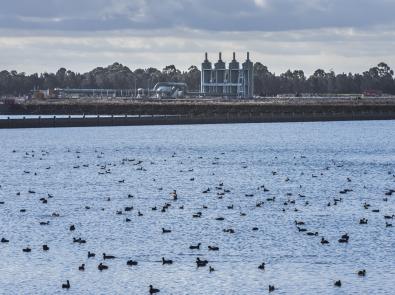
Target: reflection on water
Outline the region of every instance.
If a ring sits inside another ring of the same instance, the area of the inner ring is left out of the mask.
[[[64,294],[60,284],[70,280],[72,294],[148,294],[148,285],[161,289],[160,294],[267,294],[269,283],[278,288],[273,294],[393,294],[395,271],[395,231],[384,224],[395,222],[383,216],[395,214],[395,194],[386,197],[385,192],[395,188],[395,122],[349,122],[216,125],[0,130],[1,143],[0,200],[0,238],[8,238],[10,243],[0,243],[0,294]],[[104,261],[110,268],[100,273],[97,268],[103,252],[118,258]],[[209,274],[208,267],[196,268],[195,259],[199,256],[217,270]],[[316,237],[297,230],[294,220],[303,221],[308,232],[319,232]],[[343,233],[350,235],[349,243],[337,243]],[[138,265],[130,267],[125,264],[128,259],[138,260]],[[172,265],[162,265],[161,257],[174,260]],[[367,277],[358,277],[356,271],[367,269]],[[73,237],[85,239],[87,244],[73,243]],[[343,287],[336,289],[332,284],[340,278]],[[320,245],[321,236],[330,241],[329,245]],[[200,250],[190,250],[189,246],[201,243]],[[87,258],[87,251],[96,252],[96,258]],[[368,224],[359,225],[360,218],[368,218]],[[209,251],[207,246],[218,246],[220,251]],[[257,269],[262,262],[267,263],[264,271]],[[47,244],[51,250],[43,252],[42,244]],[[26,247],[33,249],[29,254],[21,251]],[[177,200],[173,200],[172,191],[177,190]],[[162,228],[170,229],[171,233],[162,234]],[[162,208],[167,203],[172,204],[162,213]],[[85,262],[85,272],[77,270]],[[75,225],[75,231],[68,230],[71,224]],[[345,188],[353,191],[340,194]],[[366,202],[371,206],[366,209],[362,206]],[[234,233],[223,231],[232,228]],[[48,221],[50,225],[39,225]]]

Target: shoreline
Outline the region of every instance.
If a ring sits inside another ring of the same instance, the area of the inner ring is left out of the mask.
[[[118,126],[163,125],[196,124],[258,123],[281,122],[349,121],[354,120],[395,120],[395,97],[353,99],[325,98],[277,98],[253,100],[206,99],[198,100],[124,100],[120,99],[98,100],[89,99],[28,101],[23,103],[8,105],[0,105],[0,114],[6,119],[0,119],[0,128],[34,128],[67,127]],[[19,118],[6,117],[13,115],[19,116]]]
[[[122,117],[114,116],[80,117],[82,118],[70,117],[67,118],[63,117],[44,118],[38,117],[36,118],[0,119],[0,129],[35,128],[77,127],[93,127],[116,126],[132,126],[167,125],[184,125],[207,124],[227,124],[250,123],[312,122],[337,121],[385,120],[395,120],[395,113],[383,113],[379,114],[367,113],[356,113],[352,114],[340,113],[317,113],[313,114],[291,113],[271,113],[270,115],[262,116],[188,116],[184,115],[160,116],[135,116],[131,117],[127,116]]]

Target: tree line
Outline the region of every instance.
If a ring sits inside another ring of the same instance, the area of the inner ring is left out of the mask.
[[[4,70],[0,72],[0,96],[10,95],[15,96],[27,95],[34,89],[76,88],[103,89],[120,89],[151,88],[159,81],[186,82],[190,91],[200,91],[200,71],[196,66],[192,66],[186,71],[181,71],[173,65],[166,66],[162,71],[155,68],[137,69],[133,71],[120,63],[115,63],[107,67],[98,67],[89,72],[81,74],[61,67],[56,73],[45,73],[28,75],[22,72]],[[395,88],[394,71],[385,63],[381,63],[360,74],[347,73],[336,74],[332,71],[327,72],[321,69],[317,70],[308,78],[302,70],[287,71],[279,75],[271,72],[262,63],[256,62],[254,66],[254,94],[262,96],[274,96],[280,94],[292,94],[296,95],[304,93],[325,94],[359,94],[367,91],[371,91],[389,94],[395,94]]]

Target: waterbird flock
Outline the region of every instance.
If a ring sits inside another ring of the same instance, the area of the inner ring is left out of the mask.
[[[166,164],[173,159],[173,171],[165,171],[166,174],[153,177],[149,173],[156,163],[146,159],[128,158],[120,158],[116,161],[108,162],[103,151],[95,150],[96,159],[86,163],[83,152],[69,148],[63,153],[72,155],[74,165],[61,168],[72,172],[68,175],[73,179],[82,175],[72,171],[93,168],[84,172],[96,174],[100,182],[107,176],[111,179],[108,197],[88,201],[81,198],[80,211],[94,219],[109,218],[124,221],[122,226],[127,227],[131,224],[143,227],[151,219],[155,224],[156,232],[146,233],[146,239],[158,239],[171,242],[175,233],[182,230],[190,245],[181,244],[170,253],[164,253],[152,261],[122,256],[115,248],[111,249],[111,254],[104,252],[109,248],[105,245],[107,232],[100,232],[104,237],[102,248],[93,252],[91,238],[83,236],[85,224],[66,209],[69,205],[66,197],[57,202],[58,195],[54,188],[48,189],[43,181],[39,184],[34,182],[34,178],[54,168],[50,165],[27,165],[21,168],[20,183],[25,182],[24,175],[31,177],[27,183],[30,188],[24,191],[17,186],[9,186],[7,179],[3,176],[0,188],[1,195],[0,214],[5,215],[7,211],[14,210],[13,216],[23,222],[25,214],[38,210],[46,214],[36,215],[36,224],[24,224],[36,229],[49,228],[57,222],[63,230],[59,239],[69,245],[75,244],[75,255],[79,257],[80,263],[72,266],[76,271],[85,272],[94,268],[103,273],[113,271],[115,261],[122,261],[126,268],[144,269],[148,263],[157,263],[170,268],[177,268],[180,263],[195,265],[197,273],[204,268],[213,276],[221,274],[221,258],[225,257],[233,238],[243,232],[244,237],[249,236],[247,244],[256,242],[255,236],[265,236],[265,225],[259,217],[274,211],[281,220],[276,224],[280,231],[293,232],[302,245],[306,243],[328,247],[326,251],[348,251],[346,247],[352,247],[355,241],[353,233],[343,228],[340,220],[336,229],[327,229],[317,213],[313,218],[305,213],[312,209],[312,204],[319,207],[321,214],[337,217],[336,210],[348,202],[355,204],[354,188],[362,186],[349,175],[339,185],[343,187],[331,197],[323,199],[308,194],[305,186],[318,184],[313,179],[325,178],[328,170],[341,170],[344,164],[333,161],[330,166],[322,167],[321,171],[308,171],[308,167],[300,164],[309,157],[304,155],[290,159],[299,165],[296,171],[304,181],[278,170],[267,171],[266,176],[276,179],[279,187],[284,186],[282,190],[258,182],[255,187],[244,187],[244,184],[230,179],[224,180],[222,175],[211,174],[218,182],[198,184],[203,174],[194,172],[197,167],[190,166],[186,168],[183,162],[191,158],[180,157],[175,151],[167,158],[163,158],[161,163],[166,169]],[[358,216],[341,216],[351,218],[360,232],[372,227],[380,227],[390,231],[394,218],[395,177],[393,168],[389,167],[389,172],[384,176],[387,186],[377,188],[377,198],[369,201],[362,196],[357,197],[360,208]],[[160,197],[152,197],[148,200],[135,202],[137,198],[150,198],[146,196],[137,196],[134,177],[125,177],[119,180],[110,177],[120,167],[127,167],[137,173],[147,172],[144,178],[151,178],[150,184]],[[27,163],[37,163],[52,155],[45,149],[38,151],[32,150],[26,151],[14,150],[10,152]],[[30,242],[19,250],[29,255],[33,252],[42,251],[56,254],[59,250],[59,244]],[[15,249],[21,242],[13,239],[13,227],[2,227],[0,233],[0,252],[6,247]],[[246,256],[247,265],[253,265],[257,276],[265,277],[265,272],[271,269],[276,263],[275,259],[253,261]],[[173,294],[163,282],[159,287],[153,276],[151,284],[146,286],[147,293],[152,294],[158,293]],[[207,161],[200,155],[194,162],[204,161],[205,173],[210,173],[210,166],[219,166],[225,153],[221,153],[214,158]],[[255,293],[259,294],[281,292],[281,282],[273,283],[267,280],[265,285]],[[355,276],[364,277],[369,280],[370,269],[361,269],[364,263],[355,263]],[[177,188],[164,186],[173,174],[180,178],[187,175]],[[59,282],[59,287],[67,290],[80,287],[69,278],[64,276],[64,282]],[[342,283],[342,273],[338,272],[328,284],[340,288],[348,283]],[[198,229],[204,233],[207,227],[211,227],[212,236],[208,234],[204,240],[196,239],[194,232]],[[189,181],[200,187],[199,192],[183,189],[181,184]],[[174,222],[180,215],[185,220],[191,219],[190,228],[183,228],[182,222]],[[248,169],[248,164],[242,161],[238,173],[242,173]],[[122,191],[131,190],[124,194],[111,193],[112,189],[119,191],[116,187],[123,187]],[[61,222],[66,213],[73,223]],[[185,262],[185,257],[175,253],[188,253],[191,257]],[[196,195],[192,207],[189,201],[190,195]],[[110,214],[101,216],[99,212],[113,210]],[[243,221],[250,215],[255,217],[247,223]],[[158,176],[163,177],[164,181],[158,186]],[[129,242],[134,243],[132,233]],[[113,201],[118,208],[114,211]],[[182,169],[174,171],[178,165]],[[218,240],[216,236],[226,237]],[[333,238],[334,231],[338,238]],[[48,234],[56,234],[48,230]],[[333,237],[328,238],[327,232]],[[328,188],[322,187],[322,192]],[[117,226],[112,229],[117,232]],[[70,189],[69,194],[75,193]]]

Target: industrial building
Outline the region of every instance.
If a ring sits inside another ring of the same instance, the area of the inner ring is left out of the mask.
[[[249,98],[253,97],[254,83],[253,62],[249,59],[249,54],[247,51],[247,58],[240,68],[240,64],[236,59],[235,53],[233,53],[233,60],[229,63],[229,67],[227,69],[225,63],[222,59],[222,54],[219,52],[219,60],[214,65],[213,69],[212,64],[208,59],[208,55],[205,52],[205,59],[202,64],[201,77],[201,93],[206,96],[213,96],[234,97]]]

